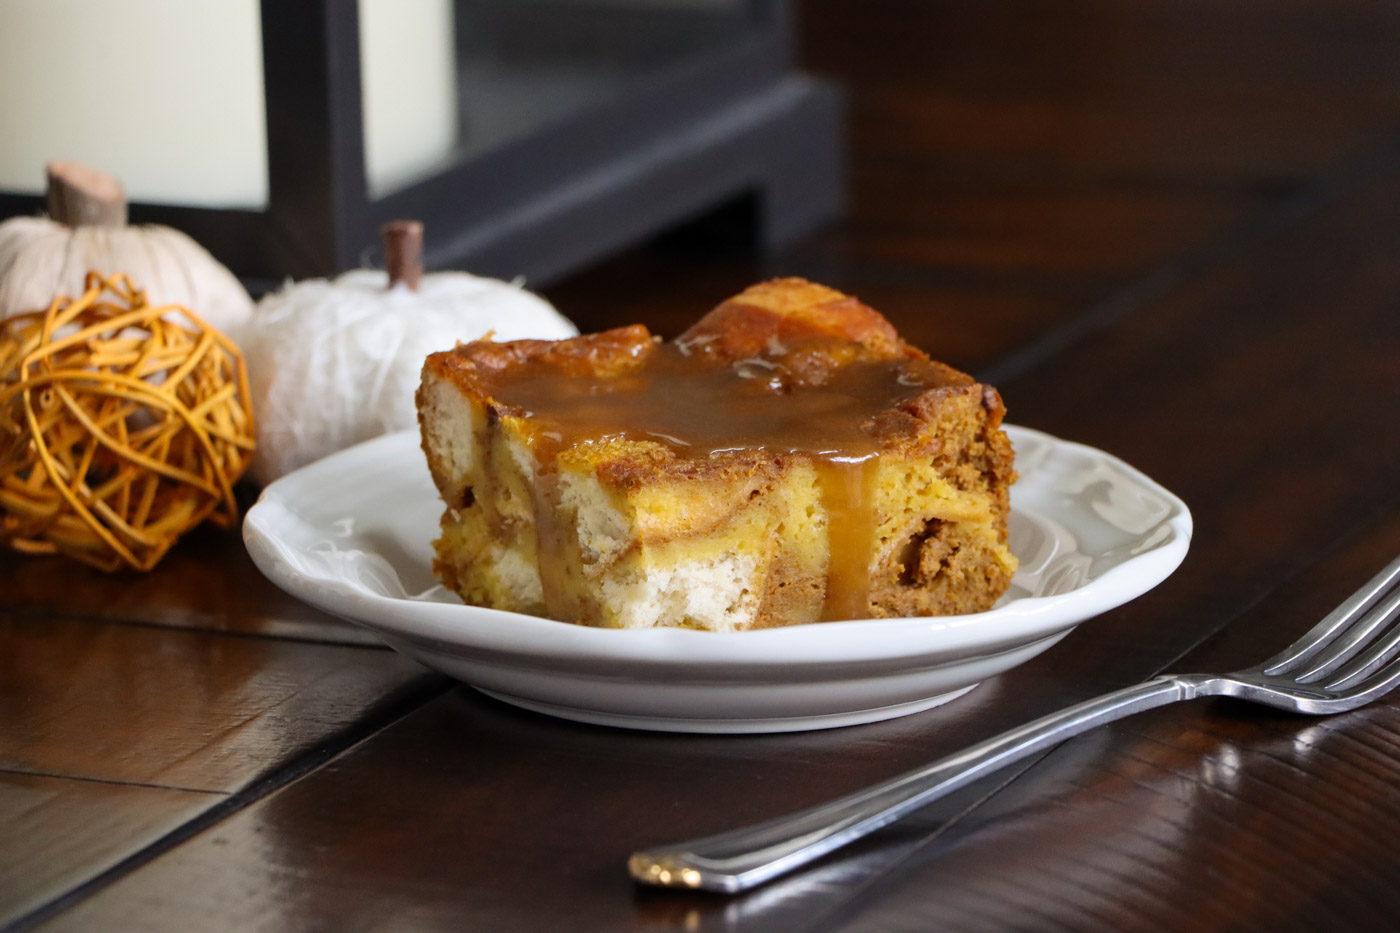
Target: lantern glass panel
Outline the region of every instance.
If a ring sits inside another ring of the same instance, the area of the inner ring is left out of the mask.
[[[380,198],[449,167],[579,116],[637,90],[661,72],[747,37],[757,17],[749,0],[417,0],[412,5],[388,0],[359,0],[366,168],[371,198]]]
[[[0,191],[35,195],[45,190],[44,164],[62,158],[96,165],[121,180],[130,200],[206,207],[263,209],[267,205],[269,184],[260,8],[258,0],[220,0],[193,4],[185,0],[130,0],[96,6],[88,0],[0,0],[0,110],[10,128],[0,149]]]

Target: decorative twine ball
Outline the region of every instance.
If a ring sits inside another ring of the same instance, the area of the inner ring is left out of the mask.
[[[389,271],[355,270],[330,281],[319,279],[292,284],[260,301],[243,345],[248,357],[254,405],[259,417],[258,451],[251,472],[263,484],[315,460],[378,435],[417,426],[415,395],[426,355],[490,334],[497,340],[528,338],[555,339],[577,335],[577,329],[543,299],[514,284],[454,271],[421,275],[421,224],[402,220],[384,228]]]
[[[47,217],[19,216],[0,222],[0,318],[45,307],[57,295],[74,295],[84,290],[87,273],[92,269],[121,269],[144,290],[153,304],[197,308],[204,319],[237,342],[253,313],[253,301],[236,277],[193,239],[176,229],[159,225],[128,225],[126,197],[118,181],[92,168],[73,162],[56,162],[48,165]]]
[[[183,307],[151,305],[123,274],[107,279],[90,272],[80,299],[56,298],[46,311],[23,313],[0,322],[0,542],[22,552],[68,555],[108,571],[126,566],[149,571],[182,533],[208,518],[226,527],[238,517],[231,486],[247,467],[254,449],[254,430],[245,365],[236,344]]]

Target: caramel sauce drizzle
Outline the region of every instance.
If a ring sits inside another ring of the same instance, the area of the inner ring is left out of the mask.
[[[873,555],[877,520],[873,509],[868,507],[869,487],[875,463],[873,459],[853,463],[825,460],[815,461],[821,499],[827,515],[828,553],[827,586],[820,621],[866,618],[868,614],[870,562]]]
[[[679,457],[703,459],[741,450],[808,458],[816,468],[820,498],[826,513],[829,554],[823,621],[868,617],[868,585],[878,519],[870,505],[870,482],[880,442],[871,429],[873,417],[948,379],[921,359],[852,358],[851,342],[822,338],[806,338],[787,347],[772,341],[761,355],[735,362],[712,360],[681,343],[659,344],[630,371],[605,377],[568,375],[532,360],[490,375],[492,400],[533,421],[532,442],[541,469],[536,506],[539,565],[550,615],[563,611],[564,536],[549,517],[558,507],[557,477],[551,467],[559,451],[577,444],[613,438],[656,441]]]
[[[566,586],[566,562],[565,551],[567,544],[564,530],[557,519],[560,495],[557,471],[542,471],[536,475],[533,493],[534,499],[537,564],[541,582],[543,602],[549,615],[556,618],[566,618],[568,597]]]

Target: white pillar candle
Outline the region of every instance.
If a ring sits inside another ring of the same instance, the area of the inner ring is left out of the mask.
[[[98,4],[83,0],[0,0],[0,117],[7,129],[0,150],[0,190],[41,194],[46,162],[62,158],[96,165],[120,179],[132,201],[259,209],[266,205],[268,188],[259,0],[127,0]],[[452,150],[457,132],[451,0],[359,0],[366,164],[371,192],[380,195],[428,172]]]
[[[456,146],[459,132],[454,19],[451,0],[358,0],[359,12],[366,170],[371,195],[376,198],[432,172]]]

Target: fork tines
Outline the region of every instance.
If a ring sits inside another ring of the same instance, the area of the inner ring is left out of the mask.
[[[1258,669],[1266,676],[1285,677],[1299,684],[1317,684],[1329,691],[1350,691],[1400,656],[1400,627],[1390,628],[1400,611],[1400,557],[1397,557],[1365,586],[1338,607],[1298,641]],[[1400,664],[1384,678],[1400,675]]]

